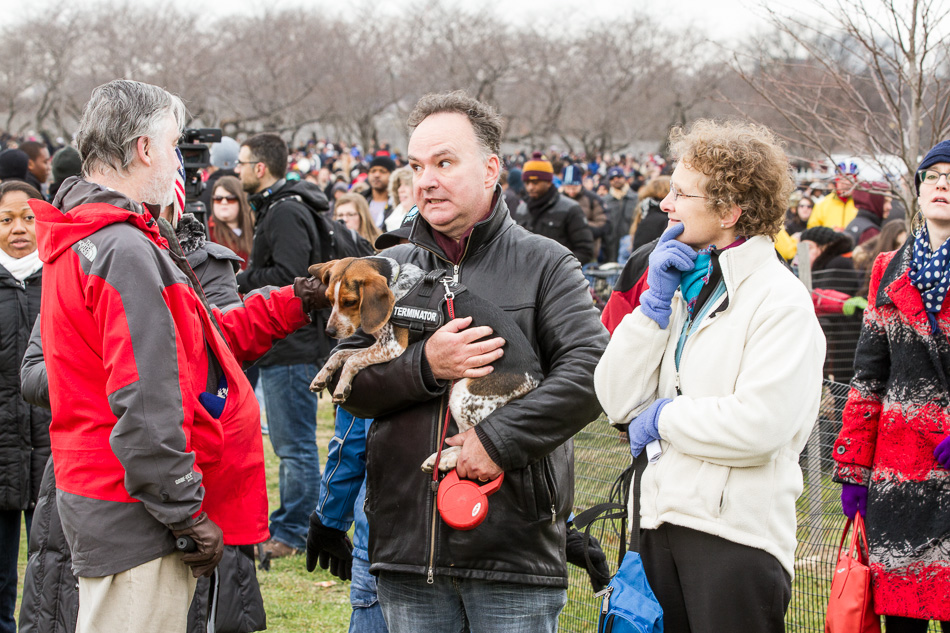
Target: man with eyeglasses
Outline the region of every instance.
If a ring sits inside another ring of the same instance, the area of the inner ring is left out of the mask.
[[[837,165],[833,191],[822,198],[816,203],[807,224],[807,228],[818,226],[826,226],[840,232],[857,216],[857,210],[852,195],[858,176],[858,166],[853,162],[849,164],[841,163]]]
[[[270,516],[271,539],[258,548],[262,560],[298,554],[305,549],[310,514],[317,502],[320,486],[320,469],[316,438],[317,395],[308,390],[310,383],[329,353],[330,344],[319,323],[312,323],[277,343],[256,365],[260,370],[270,442],[281,461],[279,477],[280,505]],[[320,251],[316,214],[329,209],[326,198],[316,185],[305,181],[287,181],[288,147],[278,134],[264,133],[249,138],[240,148],[235,169],[258,219],[248,268],[237,276],[239,291],[245,293],[257,288],[286,285],[298,276],[306,276],[308,267],[329,255]]]

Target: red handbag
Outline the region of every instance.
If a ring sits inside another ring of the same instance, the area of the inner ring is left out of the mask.
[[[849,551],[842,553],[843,544],[852,524],[851,518],[846,522],[839,547],[836,568],[832,582],[825,623],[825,633],[881,633],[881,620],[874,610],[871,588],[871,575],[868,563],[868,546],[864,522],[859,512],[854,517],[851,542]]]

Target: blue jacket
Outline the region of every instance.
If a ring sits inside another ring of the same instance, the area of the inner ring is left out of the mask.
[[[353,540],[354,548],[353,555],[367,561],[368,530],[367,522],[363,509],[363,500],[365,496],[366,437],[368,429],[373,420],[356,417],[337,406],[334,436],[330,442],[326,463],[322,478],[320,495],[316,509],[319,519],[326,526],[347,532],[355,519],[356,523]]]

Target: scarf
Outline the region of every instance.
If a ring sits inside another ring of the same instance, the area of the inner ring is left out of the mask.
[[[626,195],[630,189],[629,184],[625,184],[621,189],[616,189],[612,187],[609,189],[609,193],[614,199],[618,200],[622,200]]]
[[[937,331],[937,323],[936,316],[940,311],[950,285],[950,277],[948,267],[950,263],[950,239],[943,243],[936,252],[932,251],[928,228],[925,223],[923,228],[917,236],[914,241],[909,273],[910,280],[920,292],[931,328],[932,333]]]
[[[708,283],[712,273],[712,253],[716,247],[712,246],[699,251],[693,270],[681,273],[680,289],[687,304],[688,315],[691,320],[694,316],[697,299],[703,287]]]
[[[528,197],[526,203],[527,209],[532,216],[537,216],[550,205],[551,202],[558,194],[557,188],[552,185],[546,193],[537,198]]]
[[[690,321],[694,317],[697,306],[697,301],[703,289],[709,282],[713,272],[713,256],[718,257],[719,253],[742,244],[747,240],[741,237],[722,249],[718,249],[714,244],[699,251],[693,270],[681,273],[680,290],[687,303],[687,309]]]
[[[22,282],[33,274],[42,267],[43,263],[39,258],[38,249],[31,253],[20,258],[15,258],[0,249],[0,264],[18,281]]]

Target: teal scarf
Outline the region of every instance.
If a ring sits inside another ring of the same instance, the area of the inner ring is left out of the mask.
[[[680,289],[683,296],[687,303],[687,308],[690,320],[693,318],[697,299],[702,289],[709,280],[712,272],[712,259],[711,254],[715,246],[699,251],[693,270],[681,273]]]

